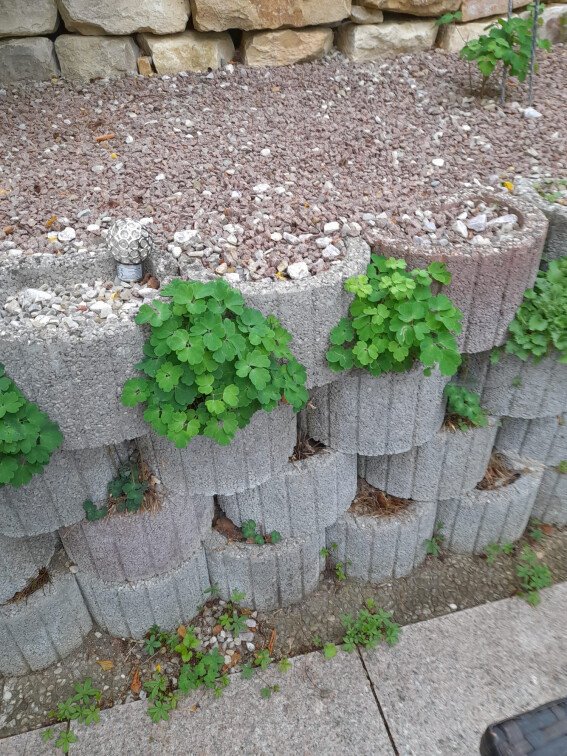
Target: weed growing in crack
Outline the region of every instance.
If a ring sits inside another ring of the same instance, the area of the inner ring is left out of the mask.
[[[520,559],[521,564],[516,566],[517,575],[521,580],[522,588],[524,592],[520,594],[528,603],[535,607],[540,603],[541,599],[539,592],[540,589],[551,586],[551,574],[548,566],[540,562],[535,553],[528,546],[524,546]]]
[[[75,683],[75,695],[57,704],[57,710],[50,711],[50,717],[56,718],[57,722],[66,722],[66,728],[60,731],[54,746],[61,749],[64,754],[68,754],[71,744],[78,740],[70,725],[73,720],[88,726],[99,722],[100,708],[98,704],[102,695],[100,690],[93,687],[91,678],[87,678],[83,683]],[[56,735],[54,728],[50,727],[41,734],[42,739],[44,743],[55,739]]]
[[[443,522],[438,522],[435,530],[433,534],[431,539],[425,539],[426,547],[426,554],[430,554],[437,558],[440,556],[442,545],[444,538],[442,531],[443,527]]]

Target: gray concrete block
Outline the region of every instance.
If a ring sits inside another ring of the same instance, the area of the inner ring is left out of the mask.
[[[320,552],[325,542],[324,531],[295,538],[285,538],[277,544],[258,545],[241,542],[228,542],[225,537],[213,529],[205,542],[205,549],[211,584],[218,583],[220,597],[227,600],[234,589],[247,594],[240,605],[259,610],[271,610],[301,601],[313,591],[318,584],[325,561]]]
[[[61,548],[48,566],[51,580],[44,588],[34,593],[25,601],[0,606],[0,673],[7,676],[21,675],[44,669],[59,661],[79,646],[92,627],[92,621],[74,577],[65,565],[65,554]]]
[[[82,574],[87,574],[107,582],[133,582],[161,575],[180,567],[201,544],[202,537],[209,532],[213,517],[213,498],[204,496],[188,496],[182,493],[174,493],[165,497],[161,510],[154,515],[148,512],[139,512],[121,515],[113,515],[97,522],[82,521],[60,531],[61,540],[69,557],[79,568]]]
[[[481,405],[493,415],[529,419],[558,415],[567,410],[567,365],[559,363],[555,354],[542,360],[536,364],[530,359],[525,362],[514,355],[505,355],[495,364],[490,364],[490,356],[488,352],[476,355],[470,355],[462,373],[457,379],[481,395]]]
[[[404,373],[388,372],[376,378],[361,369],[342,374],[332,384],[312,390],[307,408],[301,412],[300,423],[311,437],[334,449],[350,454],[354,453],[370,456],[401,453],[427,442],[439,429],[443,421],[446,402],[443,389],[450,379],[434,371],[429,378],[423,375],[424,366],[418,363],[409,371]]]
[[[373,486],[395,496],[408,499],[423,500],[445,499],[462,494],[473,489],[484,476],[491,453],[498,428],[498,418],[490,417],[488,426],[453,432],[442,427],[431,440],[402,454],[374,457],[361,457],[359,461],[360,474]]]
[[[33,81],[48,81],[53,77],[59,76],[59,66],[55,54],[53,42],[45,37],[23,37],[11,39],[0,40],[0,84],[11,84],[16,82]]]
[[[567,413],[549,417],[545,417],[528,420],[516,418],[502,418],[495,444],[496,448],[504,451],[509,450],[527,458],[534,459],[551,466],[557,465],[563,460],[567,459]]]
[[[72,451],[56,450],[42,473],[34,475],[28,485],[16,488],[6,485],[0,488],[0,533],[15,538],[49,533],[63,527],[77,523],[85,517],[83,503],[87,498],[98,504],[105,502],[108,495],[108,483],[117,475],[113,461],[128,460],[127,444],[112,447],[112,457],[106,446],[95,449]]]
[[[548,467],[545,471],[542,478],[541,484],[537,493],[534,506],[532,512],[533,517],[545,523],[557,526],[567,526],[567,474],[559,472],[556,468]]]
[[[406,260],[409,268],[424,268],[433,261],[443,261],[451,273],[451,284],[442,287],[443,291],[463,313],[462,331],[457,340],[461,352],[474,353],[488,350],[505,342],[509,325],[523,299],[524,291],[533,285],[538,271],[547,229],[547,219],[537,208],[519,198],[506,196],[505,205],[520,218],[521,230],[499,238],[498,246],[489,245],[478,247],[467,245],[452,245],[444,255],[439,247],[402,243],[397,239],[383,237],[383,231],[372,246],[373,252]],[[491,203],[497,198],[477,192],[466,191],[444,201],[443,207],[455,205],[455,213],[464,200],[482,198]]]
[[[262,525],[264,532],[279,531],[283,538],[291,538],[322,531],[335,522],[340,515],[348,509],[356,493],[357,483],[357,464],[356,455],[348,455],[327,449],[307,459],[288,464],[281,473],[253,489],[229,496],[218,496],[218,502],[221,508],[232,521],[240,526],[242,522],[251,519]]]
[[[533,461],[510,454],[504,455],[509,467],[522,474],[516,481],[502,488],[491,490],[482,490],[476,489],[459,497],[438,501],[437,521],[443,523],[444,546],[455,552],[481,554],[490,543],[514,542],[521,537],[528,523],[544,470],[543,464]]]
[[[364,516],[348,512],[340,517],[336,524],[327,529],[326,541],[332,564],[342,563],[343,570],[348,577],[378,584],[386,580],[402,577],[408,574],[426,558],[426,540],[431,538],[435,522],[436,506],[434,501],[413,501],[406,509],[393,516]],[[336,548],[332,549],[332,544],[336,544]]]
[[[245,282],[236,285],[244,298],[247,306],[261,311],[265,316],[272,314],[279,318],[282,326],[288,330],[293,337],[290,347],[297,360],[307,368],[307,387],[320,386],[336,380],[336,374],[328,368],[326,353],[330,347],[329,332],[341,317],[347,316],[353,296],[344,290],[344,282],[353,275],[364,274],[370,259],[370,247],[360,238],[347,238],[345,242],[347,250],[345,258],[323,273],[296,281],[262,282]],[[183,255],[179,261],[182,277],[195,278],[194,271],[190,268],[191,260]]]
[[[540,195],[534,187],[534,183],[539,183],[545,189],[545,184],[541,182],[533,182],[527,179],[519,178],[514,183],[514,193],[523,198],[525,202],[530,203],[545,215],[549,223],[543,254],[545,260],[556,259],[567,255],[567,207],[558,203],[549,201]]]
[[[151,626],[156,624],[166,631],[173,631],[181,624],[187,622],[197,614],[199,605],[203,604],[205,599],[204,590],[209,587],[206,559],[202,548],[198,548],[180,567],[160,576],[134,582],[106,582],[81,571],[77,572],[77,579],[88,607],[95,622],[112,636],[118,637],[143,638]]]
[[[282,470],[287,465],[297,439],[297,418],[290,405],[280,405],[271,412],[259,411],[254,414],[249,425],[238,431],[229,446],[220,446],[212,440],[201,436],[195,438],[183,449],[178,449],[164,437],[152,432],[139,440],[144,459],[168,490],[185,490],[194,494],[229,494],[249,489],[266,481]]]
[[[49,533],[40,536],[28,538],[10,538],[0,535],[0,604],[7,601],[24,588],[30,578],[37,576],[39,570],[43,567],[47,567],[54,553],[58,540],[56,534]]]

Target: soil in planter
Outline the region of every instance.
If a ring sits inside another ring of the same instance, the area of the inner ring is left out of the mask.
[[[395,516],[401,511],[405,509],[411,504],[411,500],[404,499],[386,494],[385,492],[371,486],[367,481],[362,478],[358,478],[358,482],[357,493],[348,511],[353,514],[374,517],[384,517]]]
[[[2,605],[14,604],[23,601],[27,601],[36,592],[45,588],[45,586],[52,582],[47,568],[43,567],[38,572],[37,576],[29,579],[26,585],[22,590],[18,592],[10,599]]]
[[[484,478],[477,484],[476,488],[482,490],[494,490],[504,487],[513,483],[520,477],[520,473],[510,470],[507,466],[502,456],[496,452],[492,453]]]
[[[455,413],[447,414],[443,423],[442,430],[447,430],[453,433],[464,430],[464,427],[471,429],[478,427],[470,420]]]
[[[215,496],[215,510],[212,527],[227,539],[228,545],[232,542],[239,542],[251,544],[255,543],[254,538],[250,537],[245,537],[242,531],[221,509],[216,501]],[[272,541],[270,533],[265,533],[262,528],[261,524],[257,524],[257,531],[264,539],[266,544],[270,544]]]
[[[322,452],[327,448],[324,444],[311,438],[303,431],[299,430],[296,444],[289,460],[291,462],[297,462],[311,457]]]

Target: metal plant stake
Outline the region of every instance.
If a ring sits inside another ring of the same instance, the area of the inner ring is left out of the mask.
[[[529,86],[528,107],[532,107],[533,97],[533,84],[535,71],[536,51],[537,35],[539,15],[540,0],[535,0],[534,15],[532,34],[532,45],[531,52],[530,71]]]
[[[505,104],[506,86],[508,70],[505,64],[502,77],[501,90],[500,104],[503,105]],[[508,0],[507,18],[508,22],[510,20],[513,8],[513,0]]]

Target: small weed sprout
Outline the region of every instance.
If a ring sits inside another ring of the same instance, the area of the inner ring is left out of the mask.
[[[438,522],[435,530],[431,539],[425,539],[426,547],[426,554],[430,554],[437,558],[441,555],[440,554],[444,537],[442,532],[443,526],[443,522]]]
[[[524,546],[520,559],[521,564],[516,566],[517,575],[521,580],[521,584],[523,591],[520,595],[530,604],[535,607],[539,604],[541,600],[539,592],[540,589],[551,586],[551,574],[547,565],[540,563],[535,553],[528,546]]]

